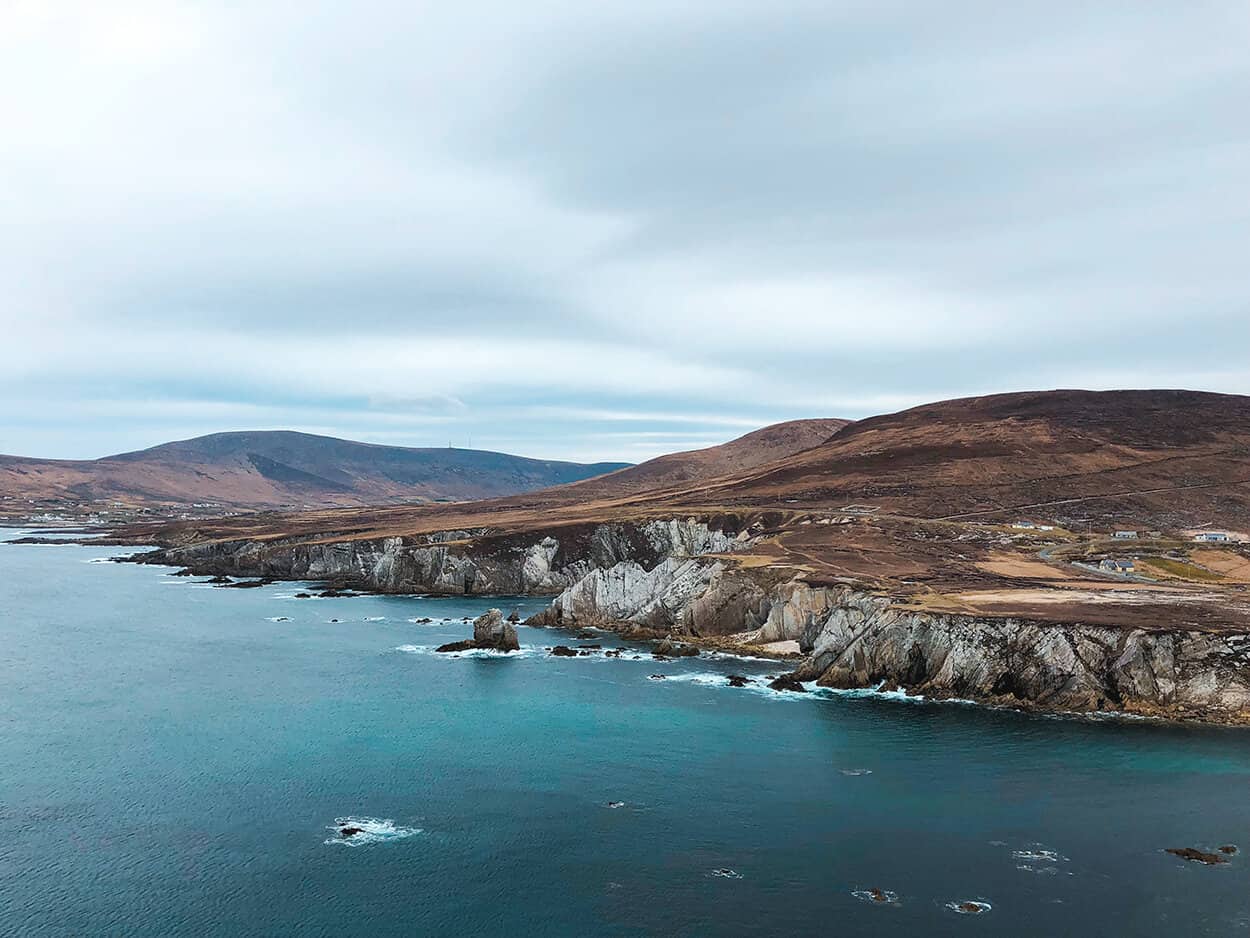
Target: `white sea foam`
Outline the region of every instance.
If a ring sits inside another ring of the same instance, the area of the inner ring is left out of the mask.
[[[1013,851],[1013,859],[1029,862],[1065,862],[1068,858],[1061,855],[1056,851],[1032,844],[1031,848]]]
[[[981,914],[989,911],[993,908],[991,904],[983,899],[976,900],[956,900],[945,903],[946,908],[959,914]],[[971,908],[965,908],[962,906],[968,906]]]
[[[741,880],[743,879],[743,875],[734,870],[726,868],[721,868],[710,871],[710,875],[724,878]]]
[[[533,657],[535,653],[534,648],[522,648],[516,651],[506,652],[493,649],[470,649],[453,652],[436,652],[438,646],[432,645],[426,645],[404,644],[396,647],[395,651],[417,655],[425,655],[440,659],[476,658],[481,659],[513,659]]]
[[[274,616],[270,617],[266,617],[266,621],[275,622],[281,622],[290,621],[290,618],[286,616]]]
[[[394,820],[351,816],[336,818],[334,824],[326,827],[332,834],[323,842],[328,845],[336,845],[355,847],[398,840],[422,833],[422,829],[395,825]],[[350,836],[343,836],[342,832],[343,828],[360,828]]]
[[[897,894],[893,892],[885,890],[861,890],[853,890],[851,895],[862,901],[877,905],[896,905],[900,902]]]
[[[866,776],[872,774],[872,770],[864,768],[856,768],[854,769],[843,769],[839,771],[843,776],[854,777]]]
[[[363,621],[368,622],[378,622],[387,620],[385,616],[375,616],[373,617],[364,617]]]

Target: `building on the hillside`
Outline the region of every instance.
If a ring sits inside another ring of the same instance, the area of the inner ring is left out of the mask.
[[[1099,565],[1100,569],[1108,572],[1120,574],[1127,574],[1135,572],[1135,562],[1131,560],[1108,558],[1104,558]]]
[[[1026,521],[1016,521],[1011,524],[1012,529],[1018,529],[1031,530],[1037,527],[1034,523]]]
[[[1194,536],[1194,542],[1227,542],[1231,540],[1230,534],[1223,532],[1210,531],[1212,532],[1202,532]]]
[[[1138,532],[1134,530],[1122,530],[1114,532],[1114,538],[1119,539],[1138,539]]]

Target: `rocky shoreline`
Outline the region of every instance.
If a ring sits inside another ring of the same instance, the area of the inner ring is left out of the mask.
[[[790,680],[829,688],[899,690],[933,699],[959,698],[989,705],[1048,712],[1124,714],[1151,718],[1250,725],[1250,633],[1200,631],[1151,623],[1146,629],[931,612],[852,583],[813,585],[794,573],[738,563],[733,554],[746,552],[761,534],[760,528],[688,518],[564,527],[534,535],[502,535],[483,530],[367,540],[299,539],[216,541],[175,545],[129,558],[137,562],[176,565],[197,574],[280,580],[320,580],[335,589],[396,593],[552,595],[552,605],[528,621],[528,625],[610,629],[632,639],[672,640],[733,653],[784,659],[776,643],[797,643],[800,653]]]

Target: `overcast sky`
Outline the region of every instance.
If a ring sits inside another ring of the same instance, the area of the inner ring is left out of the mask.
[[[806,416],[858,417],[948,397],[1038,387],[1185,387],[1250,393],[1250,3],[1230,2],[838,2],[834,0],[519,2],[173,2],[0,0],[0,453],[85,458],[218,430],[286,427],[400,445],[459,444],[545,457],[636,460],[721,441],[768,422]]]

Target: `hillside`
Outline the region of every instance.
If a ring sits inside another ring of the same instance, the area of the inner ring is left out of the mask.
[[[89,461],[47,460],[0,456],[0,494],[12,501],[36,500],[46,506],[123,504],[128,506],[169,507],[209,504],[230,510],[315,507],[425,500],[458,500],[497,497],[568,483],[622,468],[622,463],[583,464],[532,459],[479,450],[382,446],[290,431],[250,431],[220,433]]]
[[[852,422],[835,418],[794,420],[767,426],[718,446],[664,455],[616,472],[579,483],[561,495],[580,499],[623,496],[680,489],[737,473],[742,473],[824,443]]]
[[[719,504],[790,504],[832,506],[867,500],[884,511],[924,518],[1009,520],[1013,511],[1040,511],[1099,524],[1160,527],[1207,523],[1250,524],[1250,397],[1186,391],[1052,391],[953,400],[859,421],[819,446],[725,481],[710,496]]]

